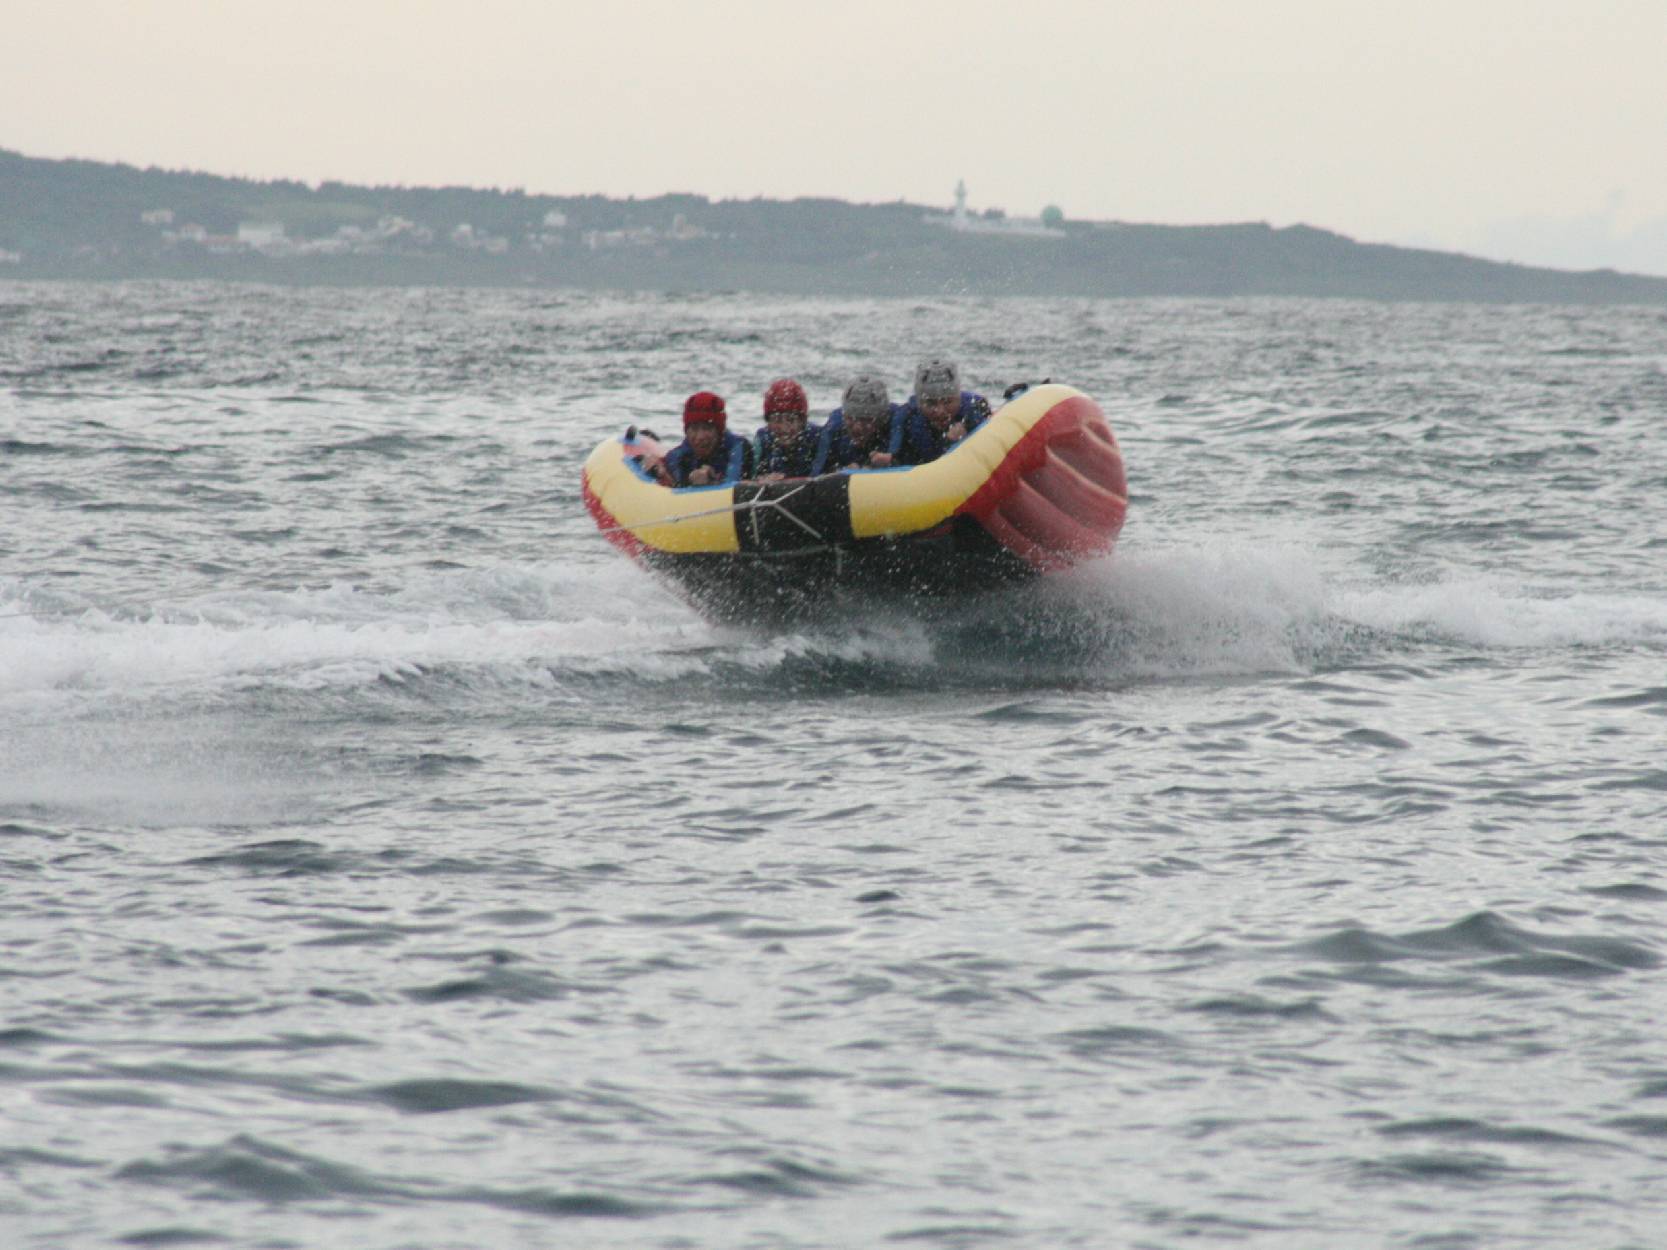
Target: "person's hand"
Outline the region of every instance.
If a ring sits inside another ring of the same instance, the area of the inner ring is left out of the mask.
[[[891,467],[894,457],[888,452],[873,452],[868,459],[868,467],[875,468]]]
[[[780,471],[760,475],[755,478],[756,481],[765,482],[774,482],[784,480],[786,475]]]
[[[949,426],[945,432],[946,439],[951,442],[956,442],[963,438],[966,434],[966,428],[964,422],[957,421]]]
[[[717,479],[716,471],[709,466],[700,466],[689,473],[689,485],[708,485],[714,483]]]
[[[645,455],[639,458],[642,469],[647,475],[663,484],[670,484],[670,474],[666,469],[663,461],[660,457]]]

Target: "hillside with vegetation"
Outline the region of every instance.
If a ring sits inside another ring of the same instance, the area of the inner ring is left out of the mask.
[[[1054,207],[1035,220],[1011,220],[995,211],[974,215],[910,203],[856,204],[833,199],[715,200],[689,193],[643,199],[533,195],[518,189],[380,186],[252,180],[83,160],[47,160],[0,149],[0,279],[218,279],[280,283],[525,285],[664,290],[748,290],[801,294],[1132,296],[1296,295],[1387,299],[1568,302],[1667,302],[1667,280],[1599,271],[1577,273],[1498,263],[1449,253],[1360,243],[1321,228],[1253,223],[1187,227],[1071,219]]]

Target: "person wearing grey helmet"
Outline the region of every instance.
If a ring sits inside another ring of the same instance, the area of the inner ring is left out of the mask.
[[[925,464],[937,459],[984,423],[992,413],[989,403],[982,394],[961,390],[959,369],[954,362],[939,357],[920,362],[916,369],[914,392],[900,410],[902,429],[899,463],[910,465]]]
[[[903,431],[898,415],[899,406],[890,402],[885,382],[873,374],[862,374],[851,381],[844,390],[841,407],[832,412],[822,429],[811,471],[812,476],[841,470],[892,467],[896,462]]]

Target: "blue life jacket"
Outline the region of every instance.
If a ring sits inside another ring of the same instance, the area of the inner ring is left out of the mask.
[[[770,473],[780,473],[787,477],[802,477],[811,475],[822,431],[820,426],[808,422],[797,440],[791,447],[780,446],[767,425],[758,429],[754,443],[754,472],[759,475]]]
[[[958,443],[950,441],[930,424],[919,409],[917,397],[912,396],[902,408],[902,463],[913,465],[928,463],[938,458]],[[986,398],[977,393],[962,391],[958,414],[948,424],[963,423],[968,436],[986,421],[992,413]]]
[[[736,434],[725,432],[709,459],[702,461],[697,458],[693,448],[686,439],[671,450],[666,456],[664,462],[677,487],[687,486],[693,470],[703,465],[713,468],[718,474],[718,484],[733,484],[750,475],[752,455],[752,449],[748,441]]]
[[[844,428],[843,407],[833,410],[822,429],[810,471],[811,477],[856,465],[866,467],[868,454],[880,450],[888,451],[895,459],[898,455],[904,432],[900,405],[890,404],[888,417],[881,423],[875,442],[862,451],[854,446]]]

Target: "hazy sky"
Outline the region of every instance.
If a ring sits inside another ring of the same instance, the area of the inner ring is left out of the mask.
[[[74,156],[259,177],[514,187],[550,194],[698,192],[715,198],[820,196],[949,205],[957,178],[966,179],[972,204],[1030,216],[1052,202],[1073,217],[1187,223],[1254,220],[1321,225],[1363,240],[1428,245],[1541,264],[1667,271],[1667,0],[960,0],[686,0],[0,0],[0,145],[41,157]]]

